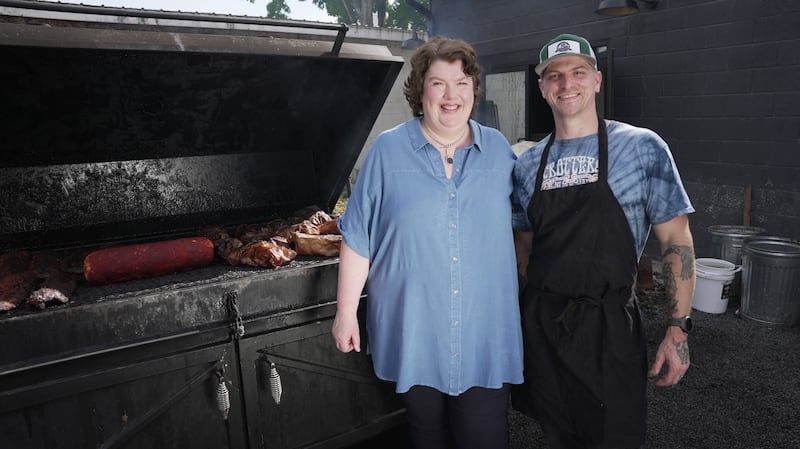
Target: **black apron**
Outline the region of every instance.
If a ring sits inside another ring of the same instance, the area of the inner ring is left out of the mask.
[[[633,288],[637,271],[637,257],[633,236],[623,211],[607,182],[608,156],[606,124],[600,118],[598,131],[599,149],[598,181],[592,183],[542,191],[543,174],[555,136],[554,130],[544,150],[537,175],[534,192],[527,211],[533,227],[533,238],[528,269],[528,283],[521,296],[524,349],[525,384],[514,388],[512,399],[515,408],[566,434],[572,434],[585,443],[585,447],[635,447],[644,443],[646,411],[646,349],[641,317]]]

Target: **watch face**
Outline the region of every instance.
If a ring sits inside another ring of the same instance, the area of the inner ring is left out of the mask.
[[[674,318],[670,320],[670,326],[677,326],[681,328],[684,332],[688,333],[692,330],[693,326],[693,322],[691,316],[687,316],[682,318]]]

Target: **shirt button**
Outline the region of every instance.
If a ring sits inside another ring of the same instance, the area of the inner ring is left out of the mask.
[[[458,261],[458,257],[454,257],[452,258],[453,262],[457,262]]]
[[[456,320],[456,321],[453,322],[453,326],[455,327],[459,326],[460,322]]]
[[[452,223],[451,226],[451,228],[455,229],[456,228],[456,224],[454,223]]]
[[[455,193],[450,193],[450,197],[453,198],[456,196]]]
[[[454,290],[453,292],[454,294],[458,294],[459,292],[459,290]]]

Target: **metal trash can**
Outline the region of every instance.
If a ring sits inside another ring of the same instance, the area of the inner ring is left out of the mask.
[[[718,225],[707,228],[711,234],[712,253],[710,257],[728,261],[738,266],[742,264],[742,249],[745,239],[757,236],[765,232],[764,228],[736,225]],[[737,271],[730,287],[730,296],[738,299],[741,295],[741,272]]]
[[[742,292],[740,314],[745,318],[762,323],[785,326],[791,326],[800,322],[800,242],[787,238],[761,236],[745,239],[742,255]]]

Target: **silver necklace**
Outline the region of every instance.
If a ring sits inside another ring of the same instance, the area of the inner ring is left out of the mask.
[[[450,154],[450,150],[459,142],[464,138],[470,127],[467,125],[462,133],[456,140],[451,143],[447,144],[441,142],[434,137],[434,133],[425,125],[424,127],[427,135],[438,145],[444,148],[445,152],[445,159],[447,163],[452,165],[454,162],[453,155]]]

